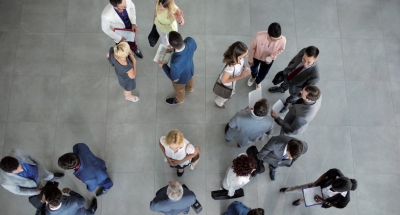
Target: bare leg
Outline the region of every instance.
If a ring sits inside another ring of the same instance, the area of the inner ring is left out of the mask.
[[[131,91],[125,91],[124,89],[124,92],[125,98],[135,100],[136,97],[132,95]]]

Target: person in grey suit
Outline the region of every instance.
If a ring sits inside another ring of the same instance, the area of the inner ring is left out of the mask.
[[[303,133],[307,129],[308,125],[313,119],[319,110],[320,109],[322,100],[321,93],[318,87],[311,85],[307,85],[301,92],[301,99],[297,100],[295,103],[290,105],[289,110],[284,119],[280,118],[272,109],[271,112],[271,116],[275,121],[278,125],[282,126],[281,129],[280,134],[289,135],[295,135]]]
[[[62,195],[61,191],[55,186],[51,186],[43,189],[43,194],[42,201],[46,203],[45,211],[46,215],[93,215],[97,209],[97,200],[98,199],[94,198],[88,210],[84,208],[86,202],[84,197],[72,190],[68,188],[63,188],[62,192],[70,195],[68,196]]]
[[[269,165],[270,172],[269,172],[271,180],[275,181],[275,173],[278,166],[285,166],[290,167],[294,161],[298,159],[301,155],[306,153],[309,145],[305,142],[289,136],[279,135],[281,136],[275,136],[269,139],[269,140],[260,151],[257,156],[259,160],[263,160],[264,163],[268,163]]]
[[[1,184],[4,188],[12,193],[19,195],[26,195],[30,196],[39,194],[41,191],[42,183],[41,185],[42,180],[47,181],[60,178],[65,175],[62,173],[52,173],[47,170],[46,169],[39,160],[29,153],[25,151],[17,149],[12,149],[8,156],[4,157],[0,162],[0,169],[1,167],[0,176]]]
[[[267,99],[263,98],[255,103],[254,108],[251,109],[247,107],[244,109],[236,113],[234,117],[230,120],[226,127],[225,136],[226,141],[230,142],[233,138],[239,147],[244,147],[256,141],[263,139],[265,133],[269,135],[271,130],[272,130],[273,122],[272,118],[267,115],[268,113],[269,105]]]
[[[283,93],[289,89],[290,96],[286,100],[285,105],[280,112],[282,113],[288,110],[289,104],[293,103],[299,99],[301,90],[307,85],[316,85],[320,79],[317,63],[316,65],[317,58],[319,54],[319,49],[314,46],[310,46],[303,49],[291,60],[286,68],[282,71],[284,79],[282,84],[278,87],[276,86],[269,88],[269,92],[274,93],[280,92]]]
[[[156,192],[156,196],[150,203],[150,207],[151,211],[160,212],[166,215],[176,215],[183,212],[183,214],[189,214],[190,206],[196,202],[196,197],[194,193],[188,189],[182,186],[181,182],[175,181],[170,181],[168,186],[162,188]]]

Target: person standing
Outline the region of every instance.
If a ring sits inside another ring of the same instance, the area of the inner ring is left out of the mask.
[[[242,203],[238,201],[234,201],[229,205],[227,211],[223,214],[226,215],[264,215],[264,209],[260,208],[256,208],[252,209],[248,207]]]
[[[169,33],[172,31],[178,31],[178,24],[183,26],[184,22],[183,13],[179,8],[179,7],[175,5],[174,0],[157,0],[156,2],[154,14],[154,23],[156,26],[157,31],[160,36],[161,41],[163,45],[167,46],[170,44],[169,39]]]
[[[193,79],[194,71],[194,66],[193,59],[194,53],[197,49],[197,45],[194,39],[190,37],[188,37],[183,40],[182,36],[176,31],[170,31],[169,34],[169,44],[173,47],[174,51],[171,57],[170,62],[170,66],[160,61],[158,63],[159,67],[161,67],[165,73],[172,82],[173,87],[176,94],[175,98],[170,98],[166,99],[166,104],[173,105],[180,104],[184,102],[185,94],[185,90],[192,92],[194,91],[194,83]]]
[[[257,166],[256,161],[251,157],[244,153],[242,153],[232,161],[232,165],[228,168],[225,176],[222,183],[222,188],[226,190],[228,190],[228,196],[232,197],[235,193],[235,191],[239,189],[249,182],[250,180],[251,173],[252,173],[256,170]]]
[[[281,27],[279,23],[274,22],[270,24],[267,31],[260,31],[254,36],[249,50],[248,63],[250,66],[251,72],[251,76],[248,81],[248,86],[252,86],[255,80],[256,84],[256,89],[259,89],[261,87],[260,83],[264,80],[276,58],[285,48],[286,42],[286,38],[281,33]]]
[[[114,32],[114,28],[132,29],[135,34],[134,41],[127,41],[131,49],[135,54],[138,58],[143,58],[143,54],[138,48],[136,42],[136,37],[138,32],[138,28],[136,22],[136,15],[135,6],[132,0],[109,0],[109,3],[104,9],[101,16],[101,25],[103,32],[113,39],[117,44],[126,41],[126,38],[123,37]]]

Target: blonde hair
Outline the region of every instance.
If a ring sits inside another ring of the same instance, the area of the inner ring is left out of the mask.
[[[182,133],[182,132],[178,131],[180,130],[174,129],[169,132],[165,138],[165,141],[168,146],[171,145],[179,145],[179,146],[183,145],[184,141],[184,137]]]
[[[116,45],[113,49],[114,49],[114,53],[117,57],[121,58],[125,58],[129,55],[130,51],[130,47],[128,43],[126,42],[120,42],[120,43]]]
[[[170,19],[175,19],[175,15],[174,15],[176,11],[177,10],[173,10],[178,6],[175,5],[174,0],[157,0],[159,4],[161,4],[165,9],[166,7],[168,11],[168,15],[167,18]],[[166,5],[168,6],[165,6]]]

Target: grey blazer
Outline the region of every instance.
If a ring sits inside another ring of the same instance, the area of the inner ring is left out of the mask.
[[[258,155],[258,159],[263,160],[265,164],[266,163],[270,164],[273,166],[291,166],[291,165],[293,161],[288,159],[283,159],[284,150],[286,146],[291,139],[293,139],[293,137],[281,135],[279,136],[275,136],[271,138],[270,139],[264,146],[261,150]],[[308,145],[305,141],[301,141],[303,144],[303,149],[302,154],[306,153],[308,149]]]
[[[290,61],[288,65],[283,71],[284,78],[284,82],[289,85],[289,91],[290,95],[294,96],[298,95],[303,88],[307,85],[315,85],[318,83],[320,76],[319,78],[319,73],[318,66],[316,63],[311,67],[303,71],[298,74],[289,82],[287,79],[288,74],[294,70],[298,64],[302,62],[302,58],[305,52],[306,48],[304,48]]]
[[[4,172],[3,170],[0,170],[0,176],[1,184],[4,188],[13,193],[19,195],[36,195],[36,189],[41,186],[41,180],[51,180],[54,176],[52,173],[45,169],[45,167],[35,158],[29,153],[25,151],[17,149],[12,149],[8,156],[14,157],[15,158],[22,162],[27,163],[31,165],[36,165],[38,168],[38,181],[37,183],[33,180],[21,177],[15,174],[11,173]]]
[[[166,186],[157,191],[156,196],[150,203],[150,207],[151,211],[160,212],[165,214],[166,215],[176,215],[183,212],[185,214],[189,213],[190,207],[190,206],[196,202],[196,198],[195,194],[191,191],[184,187],[183,188],[183,195],[181,199],[177,201],[170,200],[166,193],[167,193],[167,187],[169,186]]]
[[[60,208],[56,210],[51,210],[47,204],[46,207],[46,215],[92,215],[92,213],[88,210],[84,208],[86,202],[84,197],[74,191],[71,190],[69,193],[70,196],[67,196],[63,195],[62,197],[61,204],[62,204]]]

